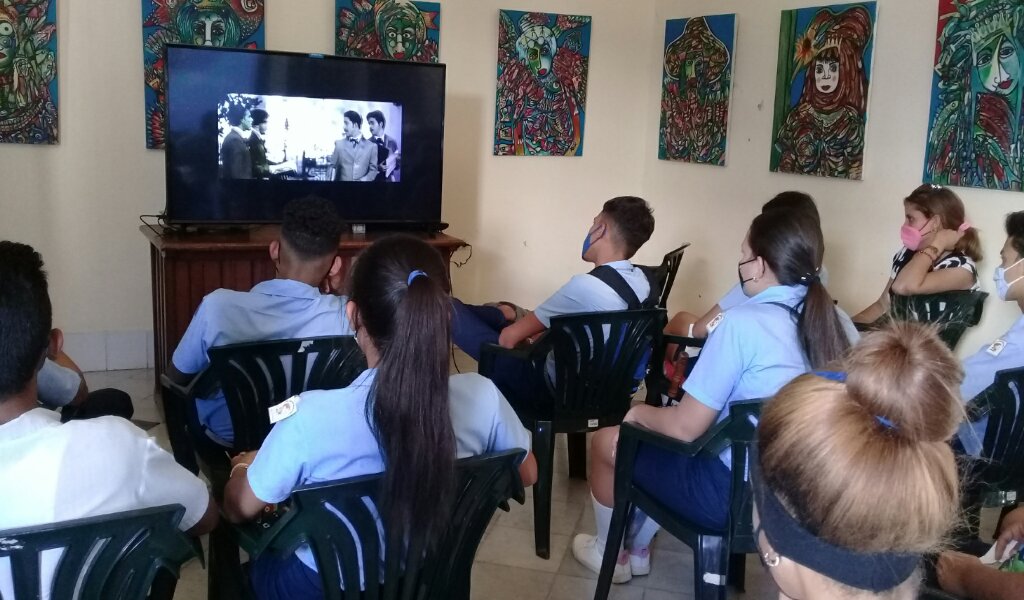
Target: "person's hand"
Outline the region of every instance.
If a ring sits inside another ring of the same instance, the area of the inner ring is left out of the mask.
[[[1024,543],[1024,507],[1020,507],[1007,514],[1001,525],[1000,535],[996,543],[996,558],[1001,559],[1008,544],[1013,541]]]
[[[243,464],[250,465],[254,460],[256,456],[258,451],[246,451],[248,452],[243,452],[231,458],[231,466],[234,467],[239,464]]]
[[[964,588],[965,574],[976,568],[988,569],[976,557],[956,552],[943,552],[937,562],[937,574],[940,585],[943,590],[957,596],[968,596],[967,592]]]
[[[964,234],[954,230],[946,229],[937,231],[930,245],[932,245],[943,251],[952,251],[962,238]]]

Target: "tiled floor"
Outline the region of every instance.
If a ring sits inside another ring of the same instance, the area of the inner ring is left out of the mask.
[[[554,473],[551,548],[551,560],[540,559],[534,554],[532,500],[528,489],[526,505],[513,504],[510,513],[498,511],[482,542],[473,571],[472,596],[474,600],[584,600],[592,598],[597,577],[579,565],[573,557],[570,546],[573,534],[594,532],[593,512],[587,482],[569,479],[564,436],[560,436]],[[652,572],[649,576],[635,578],[628,584],[613,586],[610,598],[618,600],[666,600],[692,597],[693,574],[692,555],[689,549],[669,534],[662,532],[654,540],[652,551]],[[154,400],[151,369],[127,371],[87,373],[87,380],[91,389],[115,387],[126,391],[133,396],[137,420],[160,421]],[[759,599],[777,598],[777,591],[755,556],[750,555],[747,561],[747,592],[743,594],[730,590],[730,598]],[[195,560],[184,567],[175,598],[198,600],[206,598],[206,573]],[[161,424],[149,431],[167,448],[166,430]],[[464,354],[457,362],[463,371],[476,368]]]

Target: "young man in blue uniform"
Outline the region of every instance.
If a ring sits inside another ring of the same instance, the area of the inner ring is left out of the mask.
[[[208,350],[214,347],[237,343],[319,336],[351,335],[353,331],[344,313],[345,297],[332,294],[341,287],[341,260],[337,253],[342,224],[331,204],[319,197],[292,201],[285,208],[280,239],[270,243],[269,252],[277,270],[277,278],[257,284],[248,293],[218,288],[204,298],[173,355],[168,375],[178,383],[187,383],[209,365]],[[234,440],[228,407],[220,393],[213,397],[197,402],[199,420],[207,429],[208,437],[227,446]]]

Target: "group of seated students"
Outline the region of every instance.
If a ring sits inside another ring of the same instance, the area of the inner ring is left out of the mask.
[[[420,239],[397,235],[378,240],[357,258],[343,287],[337,248],[342,226],[330,203],[310,197],[287,205],[279,238],[268,248],[278,276],[245,292],[218,290],[205,297],[175,352],[168,373],[186,383],[209,366],[208,349],[230,343],[329,335],[354,335],[369,368],[345,389],[304,392],[295,413],[276,424],[259,450],[235,455],[221,507],[212,501],[205,485],[123,417],[94,414],[65,422],[42,403],[42,378],[48,361],[60,356],[41,256],[23,243],[0,242],[0,423],[0,531],[174,502],[186,507],[180,528],[195,536],[212,530],[221,514],[231,522],[249,521],[301,485],[384,472],[381,519],[437,532],[445,526],[457,458],[516,448],[530,450],[530,436],[512,407],[542,400],[550,390],[550,368],[539,373],[512,360],[498,363],[492,381],[475,374],[448,375],[452,342],[476,358],[486,342],[512,347],[535,340],[557,315],[625,309],[647,301],[658,291],[631,259],[654,232],[653,212],[641,198],[621,197],[606,201],[585,235],[581,257],[596,269],[574,277],[531,313],[507,301],[476,307],[450,297],[442,256]],[[694,441],[727,416],[731,402],[767,399],[751,466],[762,558],[785,598],[914,598],[921,554],[938,550],[957,517],[959,482],[951,441],[958,431],[965,449],[977,454],[980,423],[965,424],[963,405],[991,383],[997,370],[1024,365],[1024,317],[1007,334],[960,365],[931,329],[907,323],[881,325],[889,293],[916,294],[977,288],[978,239],[957,196],[945,187],[921,186],[905,200],[907,223],[884,297],[851,320],[834,302],[826,289],[825,246],[818,213],[810,196],[793,191],[778,195],[754,218],[740,244],[736,287],[702,318],[685,312],[673,318],[667,331],[708,339],[678,401],[665,407],[633,406],[624,420],[684,441]],[[696,524],[719,529],[726,524],[732,473],[728,450],[715,459],[689,458],[642,446],[635,468],[635,482]],[[593,435],[590,476],[597,534],[576,536],[572,553],[587,569],[599,570],[610,520],[618,428],[606,428]],[[321,582],[308,547],[290,556],[263,553],[248,569],[254,593],[261,599],[322,597]],[[937,564],[940,581],[952,591],[982,600],[1020,597],[1024,575],[995,573],[972,558],[945,552]],[[1007,238],[995,276],[1000,298],[1024,304],[1024,211],[1006,217]],[[637,513],[628,530],[612,580],[620,583],[649,572],[656,523]],[[198,399],[197,412],[208,437],[229,447],[234,434],[224,398]],[[999,543],[1024,539],[1024,509],[1007,516]],[[528,453],[519,469],[526,486],[536,481],[536,460]],[[860,337],[853,322],[876,323],[879,329]]]

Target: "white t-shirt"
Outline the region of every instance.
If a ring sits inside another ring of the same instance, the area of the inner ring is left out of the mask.
[[[182,504],[186,511],[178,527],[184,531],[197,524],[205,513],[209,500],[208,490],[202,481],[179,465],[144,432],[128,421],[117,417],[104,417],[61,424],[58,413],[37,407],[0,427],[0,531],[169,504]],[[0,596],[13,599],[9,566],[5,559],[0,559]],[[48,582],[59,554],[58,550],[43,554],[43,580]]]

